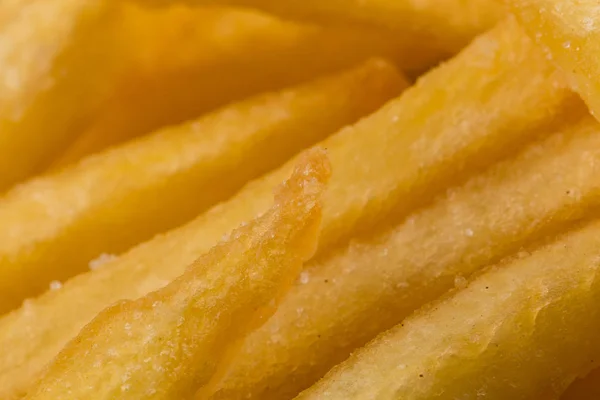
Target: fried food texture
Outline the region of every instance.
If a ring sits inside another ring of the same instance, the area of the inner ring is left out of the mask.
[[[521,259],[493,268],[453,295],[425,307],[414,316],[379,337],[328,373],[320,382],[299,396],[298,400],[321,399],[396,399],[468,398],[505,399],[555,398],[578,376],[586,373],[600,364],[600,342],[596,339],[600,326],[600,288],[598,255],[600,224],[594,221]]]
[[[373,60],[348,71],[299,86],[249,99],[184,124],[166,128],[139,140],[93,156],[71,167],[20,185],[0,200],[0,313],[19,305],[26,297],[41,293],[53,279],[61,281],[87,269],[88,262],[103,253],[117,254],[156,234],[184,223],[235,193],[246,181],[258,177],[284,162],[290,157],[346,125],[373,111],[402,90],[407,84],[390,64],[380,60]]]
[[[591,0],[505,0],[529,34],[537,41],[546,52],[549,58],[555,62],[568,77],[571,85],[582,97],[588,105],[592,114],[600,119],[600,62],[596,56],[600,50],[600,27],[599,22],[600,14],[597,1]]]
[[[304,260],[311,257],[316,249],[320,218],[320,197],[329,175],[329,165],[322,150],[312,150],[302,157],[289,180],[277,190],[273,207],[262,216],[233,232],[231,236],[194,262],[181,276],[165,287],[136,300],[119,302],[102,312],[73,339],[48,367],[37,384],[28,392],[27,399],[63,398],[82,399],[142,398],[173,399],[190,396],[194,389],[209,381],[219,361],[242,335],[264,319],[296,277]]]
[[[561,77],[514,24],[508,23],[476,41],[455,59],[427,74],[414,86],[376,112],[321,142],[320,146],[327,148],[333,169],[331,180],[323,197],[323,217],[318,254],[324,254],[353,237],[394,226],[445,189],[514,152],[518,148],[550,132],[550,128],[581,105]],[[101,310],[119,299],[141,296],[164,285],[182,272],[183,268],[241,223],[268,209],[273,188],[288,176],[294,165],[292,161],[282,167],[249,184],[230,199],[214,207],[183,227],[160,236],[140,245],[96,271],[84,274],[66,283],[60,291],[45,294],[0,321],[0,333],[26,329],[30,333],[25,337],[8,336],[0,342],[15,349],[10,356],[0,359],[0,387],[20,391],[61,348],[72,337]],[[238,394],[248,390],[262,392],[270,384],[274,393],[303,389],[297,383],[283,387],[275,369],[272,374],[262,374],[259,380],[268,384],[257,383],[255,375],[238,385],[237,379],[215,389]],[[299,361],[294,360],[279,364],[284,371]],[[61,329],[54,328],[54,318],[61,319]],[[171,257],[172,262],[166,267],[160,260]],[[316,365],[321,369],[330,361]]]

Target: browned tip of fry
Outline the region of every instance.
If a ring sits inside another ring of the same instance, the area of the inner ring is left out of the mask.
[[[290,179],[277,188],[275,205],[259,217],[242,225],[218,245],[199,258],[181,275],[165,287],[136,300],[120,302],[104,310],[71,341],[51,363],[27,394],[29,400],[55,399],[57,394],[64,400],[96,398],[118,398],[122,400],[146,398],[160,399],[189,398],[200,387],[205,386],[220,376],[241,344],[241,339],[271,315],[280,300],[293,284],[301,269],[305,259],[311,255],[317,245],[321,214],[319,201],[330,173],[329,163],[323,149],[314,149],[301,155]]]
[[[321,205],[319,201],[323,193],[331,175],[331,165],[327,156],[326,149],[319,147],[314,147],[302,153],[299,158],[289,179],[285,181],[275,189],[274,195],[276,204],[282,208],[283,213],[288,205],[287,210],[292,210],[292,213],[296,213],[295,209],[302,208],[307,211],[313,209],[319,213],[318,221],[307,227],[311,234],[298,236],[301,240],[305,238],[318,237],[320,231],[321,219]],[[318,240],[308,240],[310,241],[298,242],[295,244],[302,254],[304,261],[310,259],[315,253],[318,247]]]
[[[327,157],[325,148],[316,147],[303,152],[299,157],[299,159],[295,166],[291,177],[280,185],[275,190],[275,201],[280,204],[296,198],[303,193],[306,195],[305,201],[313,201],[318,194],[322,192],[331,175],[331,166]]]

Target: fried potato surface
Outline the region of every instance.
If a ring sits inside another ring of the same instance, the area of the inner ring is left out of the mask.
[[[343,360],[355,349],[363,345],[381,332],[392,327],[428,301],[434,300],[481,268],[566,227],[572,222],[594,213],[600,205],[600,185],[597,178],[600,173],[600,126],[581,103],[565,126],[543,141],[533,144],[519,156],[501,163],[445,195],[429,207],[408,217],[406,221],[375,235],[355,240],[348,245],[309,263],[297,284],[284,299],[271,319],[247,337],[222,381],[214,386],[211,399],[242,399],[248,394],[261,399],[290,398],[320,378],[327,370]]]
[[[37,171],[74,137],[95,108],[108,96],[118,72],[125,61],[115,36],[119,20],[117,3],[98,0],[64,0],[56,2],[33,0],[13,5],[0,5],[0,42],[2,46],[0,53],[0,191]]]
[[[559,65],[569,78],[573,88],[582,96],[596,117],[600,119],[600,61],[597,56],[600,49],[600,11],[597,0],[504,0],[509,4],[525,28],[545,49],[550,57]]]
[[[286,1],[274,0],[186,0],[192,4],[224,4],[258,8],[288,18],[321,23],[325,25],[335,23],[365,26],[373,26],[390,30],[397,35],[408,37],[420,43],[431,43],[442,49],[456,53],[475,36],[491,27],[504,16],[504,10],[498,2],[491,0],[363,0],[290,0]],[[166,0],[152,0],[151,3],[164,3]]]
[[[561,79],[513,23],[507,23],[477,41],[456,58],[426,76],[401,96],[367,118],[327,139],[321,145],[328,149],[333,168],[332,178],[324,196],[323,223],[318,251],[322,253],[362,231],[367,232],[374,227],[395,224],[417,207],[423,206],[436,193],[456,180],[511,153],[516,148],[547,132],[576,99]],[[60,349],[99,311],[118,300],[135,298],[161,287],[180,274],[182,269],[242,222],[268,209],[273,188],[290,174],[293,163],[289,164],[250,184],[229,200],[220,204],[185,226],[137,247],[118,259],[108,262],[99,270],[78,277],[66,283],[61,290],[46,294],[0,320],[0,346],[14,349],[10,354],[0,355],[0,389],[8,393],[21,390]],[[16,337],[9,332],[29,332]],[[165,258],[171,261],[167,267],[162,262]],[[56,319],[61,321],[60,328],[54,323]]]
[[[141,399],[174,399],[189,398],[197,386],[207,382],[213,374],[220,359],[235,342],[246,333],[251,326],[267,316],[274,306],[268,303],[280,297],[297,276],[304,260],[311,257],[316,248],[321,213],[319,200],[331,171],[323,150],[316,149],[304,154],[290,179],[276,193],[274,206],[261,217],[235,230],[231,236],[192,264],[182,275],[164,288],[137,300],[120,302],[103,311],[57,356],[28,394],[26,399]]]
[[[124,39],[135,67],[87,130],[53,163],[53,167],[62,166],[76,161],[84,156],[149,132],[161,126],[183,122],[230,102],[264,91],[276,90],[354,66],[373,56],[384,57],[393,61],[404,70],[423,69],[442,58],[440,51],[428,51],[412,41],[371,30],[339,27],[319,27],[283,21],[256,11],[229,8],[173,7],[162,9],[147,9],[131,6],[125,8],[128,34]]]
[[[374,60],[352,70],[280,92],[263,95],[231,106],[200,119],[175,127],[170,127],[137,141],[87,159],[71,168],[21,185],[0,200],[0,312],[9,310],[19,304],[26,297],[43,291],[51,280],[63,280],[87,268],[88,262],[102,253],[119,253],[163,230],[178,226],[234,193],[247,181],[260,175],[279,165],[299,151],[374,110],[401,90],[406,84],[393,67],[382,60]]]
[[[460,398],[513,399],[555,398],[578,376],[600,365],[600,342],[596,339],[600,326],[600,284],[599,275],[600,224],[596,221],[521,259],[494,268],[451,297],[426,307],[414,316],[379,337],[328,373],[324,379],[296,398],[301,399],[407,399]]]

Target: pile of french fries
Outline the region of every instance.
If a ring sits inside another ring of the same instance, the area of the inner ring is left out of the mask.
[[[485,399],[600,400],[600,117],[600,5],[594,0],[0,0],[0,400],[93,399],[429,400]]]

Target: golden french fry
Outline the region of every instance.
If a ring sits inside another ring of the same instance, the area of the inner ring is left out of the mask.
[[[325,140],[321,145],[328,149],[333,168],[332,178],[324,196],[323,224],[318,252],[323,253],[352,236],[377,226],[389,226],[397,223],[410,212],[431,200],[432,196],[478,169],[490,164],[547,131],[571,111],[577,99],[514,23],[510,21],[476,41],[457,57],[423,77],[415,86],[371,116]],[[270,194],[275,185],[288,176],[293,164],[289,164],[250,184],[236,195],[185,226],[141,245],[96,271],[74,278],[61,289],[25,303],[23,307],[0,320],[0,348],[12,348],[10,356],[0,353],[0,397],[22,390],[49,360],[99,311],[118,300],[136,298],[160,287],[180,274],[182,269],[243,221],[268,209]],[[171,260],[168,266],[161,262],[165,259]],[[26,330],[28,335],[13,335]]]
[[[21,185],[0,200],[0,313],[18,305],[26,297],[43,291],[50,281],[65,279],[85,269],[88,261],[102,253],[121,252],[161,231],[175,227],[231,195],[247,181],[279,165],[299,151],[374,110],[399,91],[406,84],[393,67],[381,60],[374,60],[352,70],[297,87],[247,100],[180,126],[167,128],[141,140],[89,158],[69,169]]]
[[[182,122],[222,105],[263,91],[276,90],[355,65],[372,56],[381,56],[392,60],[403,69],[423,68],[440,59],[444,54],[437,50],[429,50],[410,39],[398,38],[372,31],[346,28],[325,28],[296,24],[251,11],[234,9],[174,7],[163,12],[152,11],[126,6],[128,25],[126,43],[137,66],[87,130],[53,163],[54,168],[74,162],[86,155],[146,133],[161,126]]]
[[[429,43],[451,52],[457,52],[475,36],[491,27],[504,16],[504,10],[500,4],[493,0],[367,0],[294,0],[290,1],[272,0],[185,0],[190,4],[213,4],[255,7],[286,18],[317,22],[327,25],[337,23],[364,26],[373,26],[390,30],[397,35],[407,37],[420,43]],[[172,3],[164,0],[152,0],[148,3]]]
[[[562,69],[569,78],[572,86],[584,99],[596,117],[600,119],[600,62],[597,55],[600,50],[600,28],[598,2],[594,0],[503,0],[509,4],[527,31],[544,47],[548,54]]]
[[[600,223],[596,221],[521,259],[494,268],[451,297],[426,307],[414,316],[379,337],[328,373],[320,382],[302,394],[296,399],[430,399],[434,398],[537,399],[555,398],[577,377],[600,365],[600,342],[597,337],[600,326],[600,262]]]
[[[316,149],[303,156],[290,179],[276,193],[275,204],[266,214],[233,232],[232,236],[201,257],[178,278],[164,288],[137,300],[120,302],[100,313],[55,359],[27,395],[26,399],[138,399],[142,398],[163,399],[189,398],[198,386],[209,381],[219,361],[249,329],[270,314],[270,302],[281,297],[296,277],[304,261],[316,251],[320,219],[320,198],[329,175],[329,165],[323,152]]]
[[[0,54],[0,192],[43,167],[71,139],[76,136],[80,128],[111,91],[118,72],[126,61],[115,37],[119,19],[117,2],[95,0],[66,0],[58,2],[48,2],[44,0],[32,0],[4,8],[0,5],[3,22],[0,29],[0,40],[2,47]]]

